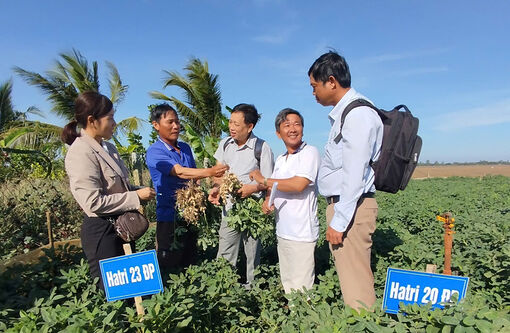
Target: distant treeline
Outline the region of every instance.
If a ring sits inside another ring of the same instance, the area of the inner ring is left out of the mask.
[[[504,160],[496,161],[487,161],[483,160],[476,162],[440,162],[436,161],[431,163],[428,159],[427,161],[418,163],[419,166],[424,166],[445,165],[499,165],[501,164],[506,165],[510,165],[510,161],[502,161]]]

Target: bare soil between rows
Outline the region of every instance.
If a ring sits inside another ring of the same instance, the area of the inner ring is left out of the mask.
[[[492,175],[502,175],[510,178],[510,165],[502,164],[496,164],[494,165],[449,165],[427,166],[417,166],[412,177],[413,179],[436,178],[441,178],[457,176],[462,177],[482,177]]]

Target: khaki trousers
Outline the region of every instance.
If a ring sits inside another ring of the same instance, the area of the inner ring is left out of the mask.
[[[359,202],[351,223],[344,233],[343,244],[332,246],[330,243],[330,249],[333,255],[336,269],[339,279],[342,293],[345,304],[357,310],[364,307],[368,308],[372,307],[375,301],[374,279],[370,264],[371,258],[372,235],[376,228],[376,220],[378,209],[377,201],[373,198],[362,198]],[[326,215],[328,226],[334,215],[334,204],[329,204],[326,211]]]

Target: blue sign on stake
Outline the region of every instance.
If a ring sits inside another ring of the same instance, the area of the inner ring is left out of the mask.
[[[112,301],[139,296],[149,295],[161,292],[163,287],[155,250],[151,250],[138,253],[100,260],[99,263],[105,289],[106,296],[108,301]]]
[[[382,307],[386,312],[395,314],[399,312],[399,303],[410,304],[416,303],[422,305],[432,303],[432,308],[444,308],[440,303],[448,302],[453,294],[457,294],[458,301],[465,297],[469,280],[469,277],[463,277],[412,271],[392,268],[388,268],[384,293],[383,303]]]

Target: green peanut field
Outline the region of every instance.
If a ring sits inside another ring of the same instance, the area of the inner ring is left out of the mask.
[[[57,251],[49,249],[39,262],[29,265],[10,265],[0,273],[0,331],[15,332],[510,332],[510,178],[501,176],[480,178],[458,178],[412,180],[407,189],[397,194],[376,193],[379,209],[376,232],[373,236],[372,261],[378,299],[373,312],[364,311],[358,313],[344,307],[338,281],[324,237],[325,223],[325,201],[319,200],[321,232],[316,251],[316,285],[305,293],[295,293],[285,298],[280,282],[273,225],[259,228],[264,247],[255,285],[250,291],[242,287],[244,263],[241,259],[236,271],[226,261],[214,259],[217,241],[218,213],[208,206],[207,218],[197,225],[200,232],[200,261],[183,272],[163,275],[164,292],[142,299],[146,314],[139,318],[133,305],[126,301],[106,302],[104,294],[98,291],[88,272],[88,266],[80,249],[68,246]],[[447,304],[443,310],[407,305],[398,315],[385,314],[381,307],[387,267],[424,271],[427,264],[437,264],[439,274],[443,268],[444,252],[442,223],[436,220],[436,215],[449,211],[455,219],[452,261],[452,270],[456,275],[470,277],[467,297],[458,304]],[[0,247],[2,258],[6,259],[23,250],[22,241],[9,223],[19,223],[18,229],[32,229],[22,225],[34,214],[42,215],[41,200],[51,207],[63,225],[55,227],[58,232],[76,234],[76,225],[68,226],[63,222],[73,210],[74,204],[63,195],[57,198],[20,194],[30,211],[2,205],[2,243]],[[155,229],[151,228],[137,243],[137,251],[153,249]],[[32,225],[38,230],[26,243],[44,234],[44,226]],[[266,223],[273,223],[254,211],[254,215]],[[74,224],[81,217],[74,211]],[[252,201],[250,209],[257,210]]]

